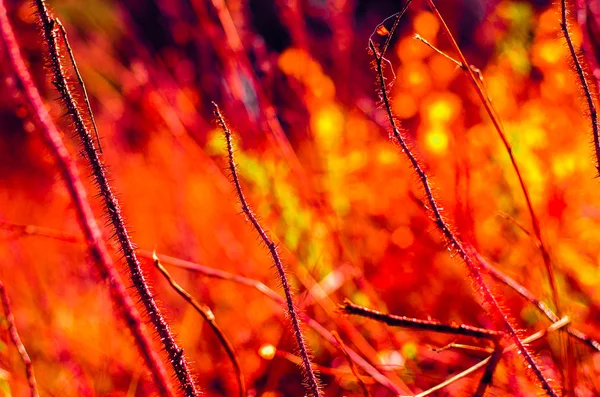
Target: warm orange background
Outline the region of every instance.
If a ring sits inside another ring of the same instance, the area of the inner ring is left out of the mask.
[[[211,112],[210,101],[218,102],[235,133],[240,176],[249,202],[277,242],[304,310],[328,330],[337,330],[348,345],[414,391],[424,390],[477,362],[484,356],[459,350],[433,351],[457,338],[416,331],[392,329],[354,317],[345,317],[334,310],[343,299],[395,314],[494,328],[477,302],[463,264],[451,256],[419,202],[422,192],[415,174],[400,151],[387,138],[385,113],[377,106],[375,78],[366,49],[368,37],[379,22],[400,8],[399,3],[337,1],[307,2],[226,1],[246,58],[230,49],[236,36],[224,31],[214,7],[219,1],[53,1],[49,5],[65,25],[90,95],[106,161],[136,246],[254,278],[281,292],[269,255],[240,211],[225,162],[225,143]],[[5,52],[0,55],[0,274],[10,296],[20,334],[33,360],[42,396],[147,396],[154,387],[126,328],[117,320],[106,289],[91,264],[64,184],[14,80]],[[593,337],[600,329],[599,251],[600,183],[595,174],[590,128],[583,100],[559,26],[558,7],[547,2],[481,1],[468,6],[449,0],[440,8],[469,60],[481,70],[490,96],[502,120],[531,195],[556,271],[561,301],[573,324]],[[456,66],[414,38],[415,33],[454,56],[436,18],[417,0],[400,25],[389,56],[397,79],[391,90],[394,111],[406,129],[455,230],[495,264],[551,305],[551,293],[543,262],[534,241],[503,213],[530,230],[530,218],[508,156],[468,80]],[[209,305],[235,347],[252,396],[303,396],[301,371],[285,356],[296,349],[283,308],[251,288],[168,267],[175,278],[198,300]],[[191,361],[199,385],[207,395],[237,395],[234,371],[215,337],[196,312],[177,296],[146,259],[145,270],[164,311]],[[9,2],[10,16],[24,54],[74,156],[80,150],[43,67],[44,49],[29,2]],[[578,397],[598,394],[599,356],[577,342],[566,358],[564,340],[556,333],[531,346],[542,366],[561,383],[560,368],[575,364]],[[322,368],[326,396],[347,396],[361,393],[342,353],[306,326],[307,342]],[[514,353],[501,362],[489,395],[534,395],[538,391]],[[26,396],[27,386],[19,357],[3,330],[0,348],[0,395]],[[549,326],[548,320],[508,288],[494,284],[494,290],[524,336]],[[471,395],[479,380],[481,372],[454,384],[438,395]],[[287,138],[279,141],[267,122],[266,102],[272,103]],[[367,376],[365,380],[373,396],[389,395]],[[91,200],[101,225],[106,220],[98,199]],[[76,159],[84,176],[90,174],[81,155]],[[581,33],[573,23],[575,45],[581,44]],[[88,177],[88,194],[95,196],[95,188]],[[127,266],[117,261],[125,279]]]

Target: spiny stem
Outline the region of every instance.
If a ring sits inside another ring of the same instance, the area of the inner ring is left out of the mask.
[[[77,220],[84,235],[87,246],[102,278],[107,280],[110,295],[124,322],[129,329],[152,375],[155,384],[161,395],[172,397],[173,393],[165,369],[135,306],[128,294],[126,289],[113,263],[107,248],[102,238],[100,230],[93,213],[77,167],[47,109],[21,55],[18,44],[8,18],[3,0],[0,0],[0,27],[10,62],[17,79],[32,110],[35,121],[42,133],[50,150],[55,158],[70,196],[75,207]],[[23,231],[34,233],[27,225]],[[77,241],[79,237],[71,236],[71,241]],[[55,237],[60,233],[54,233]]]
[[[66,30],[58,18],[53,18],[58,27],[63,39],[69,58],[78,81],[78,83],[81,88],[89,117],[92,123],[95,134],[96,139],[100,153],[102,153],[100,138],[98,130],[95,119],[92,112],[90,103],[86,88],[84,82],[80,73],[71,47],[69,42]]]
[[[176,267],[199,273],[205,276],[233,282],[252,288],[259,292],[274,302],[280,305],[285,305],[285,299],[278,294],[263,283],[257,280],[210,267],[200,264],[164,255],[160,255],[164,263]],[[346,351],[353,361],[358,366],[377,382],[394,394],[401,394],[407,391],[387,378],[352,349],[346,346]],[[318,322],[302,312],[298,313],[305,324],[330,343],[337,347],[338,343],[330,332]],[[147,251],[140,251],[140,255],[146,257],[151,258],[153,252]]]
[[[167,280],[173,289],[198,312],[209,325],[219,340],[230,359],[236,372],[238,381],[240,397],[246,397],[246,391],[244,378],[240,363],[234,348],[217,323],[214,315],[210,308],[206,305],[201,304],[181,286],[179,285],[161,263],[158,256],[154,253],[153,256],[153,262],[155,266]]]
[[[428,205],[432,213],[434,222],[452,249],[458,254],[465,264],[481,296],[491,312],[493,318],[500,322],[523,356],[526,362],[540,382],[544,390],[552,397],[559,397],[554,390],[531,355],[521,341],[516,330],[512,326],[510,322],[486,284],[477,263],[473,261],[462,243],[454,233],[447,222],[443,217],[439,206],[433,194],[429,178],[414,154],[398,128],[391,106],[387,92],[383,70],[382,60],[385,54],[380,54],[371,39],[368,46],[374,55],[377,77],[380,88],[382,100],[392,129],[392,137],[399,145],[417,174],[425,193]]]
[[[458,325],[446,324],[430,320],[425,320],[383,313],[378,311],[354,304],[347,299],[340,307],[343,312],[347,314],[368,318],[391,326],[423,330],[453,335],[460,335],[495,341],[499,340],[505,335],[502,332],[475,327],[462,324]]]
[[[600,140],[598,122],[597,113],[593,97],[586,78],[585,73],[579,59],[570,35],[567,17],[567,7],[566,0],[561,0],[561,20],[560,25],[571,55],[582,88],[586,98],[593,135],[595,153],[596,157],[596,169],[598,173],[597,176],[600,177]]]
[[[233,183],[240,201],[243,212],[251,223],[268,249],[279,274],[285,296],[288,311],[301,358],[304,366],[307,385],[307,390],[315,397],[321,396],[321,392],[318,379],[312,367],[312,363],[307,349],[301,329],[300,321],[296,311],[292,293],[283,264],[277,251],[276,245],[267,234],[258,221],[246,200],[239,179],[233,152],[232,135],[217,104],[213,102],[215,116],[225,136],[227,147],[229,168],[232,175]]]
[[[9,298],[3,283],[0,280],[0,299],[2,302],[3,309],[8,326],[8,328],[11,340],[18,351],[25,368],[31,397],[39,397],[39,393],[35,376],[32,362],[28,354],[24,345],[21,340],[16,327],[14,316],[12,312]]]
[[[547,272],[552,292],[553,300],[557,310],[560,314],[560,303],[557,285],[551,258],[546,246],[542,238],[539,221],[533,207],[529,192],[513,152],[512,147],[506,136],[503,126],[493,106],[490,98],[481,83],[482,80],[476,76],[473,68],[468,67],[469,64],[446,23],[436,6],[433,0],[427,0],[430,7],[438,19],[452,46],[458,55],[460,63],[464,66],[460,68],[467,74],[488,114],[502,142],[509,157],[525,199],[527,208],[530,216],[533,231]]]
[[[169,326],[160,312],[144,276],[132,242],[130,238],[122,216],[119,204],[108,181],[104,165],[99,156],[91,134],[83,117],[73,97],[67,81],[61,60],[55,28],[56,23],[50,16],[43,0],[35,0],[44,35],[45,41],[48,47],[52,69],[54,73],[54,83],[74,124],[77,133],[79,137],[104,203],[106,212],[114,229],[116,237],[129,269],[131,279],[146,311],[162,343],[182,390],[187,397],[193,397],[199,394],[193,381],[186,362],[183,351],[176,343]]]

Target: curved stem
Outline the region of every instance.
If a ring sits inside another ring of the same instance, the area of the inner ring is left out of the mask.
[[[305,342],[300,323],[299,317],[296,311],[292,293],[283,264],[277,251],[276,245],[267,234],[260,224],[250,208],[245,198],[239,179],[236,165],[234,157],[231,133],[217,105],[213,103],[215,115],[222,129],[226,139],[229,167],[232,175],[233,183],[240,201],[243,212],[251,223],[268,249],[270,253],[279,275],[285,295],[288,313],[290,317],[294,334],[299,350],[300,357],[302,358],[308,390],[314,397],[318,397],[322,395],[317,377],[312,367],[312,363]]]

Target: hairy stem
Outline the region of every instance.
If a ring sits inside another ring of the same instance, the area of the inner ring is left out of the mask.
[[[119,203],[114,194],[108,180],[104,164],[100,158],[91,133],[72,95],[61,60],[57,36],[55,30],[56,23],[47,10],[44,0],[35,0],[38,13],[41,23],[45,41],[48,47],[55,85],[73,122],[105,206],[105,210],[114,230],[116,238],[129,269],[130,277],[140,299],[162,343],[182,390],[187,397],[193,397],[199,394],[193,381],[183,351],[177,344],[168,324],[164,319],[156,303],[143,273],[133,245],[121,214]]]
[[[358,305],[346,300],[340,307],[343,312],[347,314],[368,318],[395,327],[401,327],[429,331],[453,335],[459,335],[495,341],[500,340],[504,335],[502,332],[475,327],[462,324],[458,325],[446,324],[435,321],[412,318],[384,313]]]
[[[567,14],[568,13],[566,0],[561,0],[561,20],[560,25],[565,39],[579,79],[586,98],[592,130],[595,154],[596,158],[596,169],[598,173],[596,176],[600,177],[600,140],[598,123],[597,112],[592,94],[587,81],[584,70],[580,62],[574,45],[571,38],[568,25]]]
[[[4,0],[0,0],[0,29],[14,73],[23,90],[26,99],[33,111],[34,119],[58,165],[68,192],[75,207],[77,220],[85,238],[89,251],[100,274],[107,282],[111,297],[121,317],[135,339],[138,348],[152,375],[155,384],[160,394],[169,397],[173,396],[170,383],[164,367],[138,312],[127,291],[113,263],[107,248],[102,238],[100,229],[93,214],[87,195],[74,160],[69,152],[36,87],[21,55],[15,36],[7,16]]]
[[[300,323],[299,317],[296,310],[291,289],[284,266],[277,251],[276,245],[273,241],[267,234],[260,224],[246,201],[239,179],[233,152],[233,148],[231,132],[222,115],[218,106],[213,103],[215,114],[225,136],[227,147],[229,167],[232,177],[234,186],[243,211],[246,216],[268,249],[270,253],[279,275],[285,295],[288,314],[290,317],[294,334],[303,363],[308,391],[315,397],[321,396],[321,392],[318,379],[312,367],[312,363],[305,342]]]
[[[461,69],[466,73],[474,87],[499,136],[508,155],[522,191],[530,217],[533,231],[536,239],[536,244],[540,251],[548,276],[555,306],[558,312],[561,312],[557,285],[551,258],[548,250],[542,238],[540,224],[536,214],[534,210],[530,195],[515,157],[510,143],[507,138],[502,124],[492,104],[490,97],[486,94],[485,89],[481,83],[482,80],[480,72],[478,77],[474,69],[470,66],[448,27],[444,19],[435,5],[434,0],[427,0],[430,7],[438,19],[452,46],[457,53],[461,64]]]
[[[552,397],[559,397],[552,387],[537,364],[520,339],[518,334],[501,308],[485,282],[477,262],[473,261],[467,250],[452,230],[449,224],[442,215],[440,208],[434,196],[428,176],[413,153],[407,142],[402,135],[393,114],[390,101],[387,92],[387,88],[383,71],[383,62],[385,53],[379,52],[371,39],[368,45],[374,56],[377,78],[384,107],[392,128],[392,137],[399,145],[411,164],[418,177],[425,192],[426,199],[435,224],[452,249],[458,254],[465,264],[475,285],[475,289],[479,292],[492,317],[504,327],[508,335],[513,341],[529,367],[541,384],[542,388]]]

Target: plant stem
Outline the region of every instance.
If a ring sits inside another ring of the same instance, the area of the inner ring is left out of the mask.
[[[238,175],[233,152],[233,148],[231,132],[224,119],[217,104],[213,103],[215,115],[219,124],[222,129],[226,139],[228,156],[229,168],[231,172],[234,186],[241,204],[242,210],[253,226],[268,249],[270,253],[279,275],[285,295],[288,314],[290,317],[294,334],[303,363],[308,391],[312,394],[313,397],[318,397],[322,395],[317,377],[313,370],[311,361],[301,328],[299,317],[296,311],[293,296],[283,264],[277,251],[276,245],[267,234],[260,224],[250,208],[245,198]]]
[[[49,52],[51,65],[54,75],[54,83],[73,122],[102,198],[104,202],[106,213],[114,230],[116,238],[129,269],[130,277],[140,299],[162,343],[182,390],[187,397],[194,397],[199,394],[193,381],[183,351],[177,344],[167,323],[164,319],[157,305],[146,281],[121,213],[119,203],[114,194],[108,180],[104,164],[100,158],[90,131],[72,95],[61,60],[55,28],[56,24],[54,19],[50,16],[43,0],[35,0],[44,36]]]
[[[106,280],[112,300],[120,315],[133,336],[138,348],[152,375],[155,384],[161,395],[172,397],[173,392],[163,364],[155,349],[137,310],[126,289],[113,263],[107,248],[104,242],[74,160],[68,150],[37,89],[21,55],[15,36],[7,16],[4,0],[0,0],[0,29],[14,73],[25,94],[26,99],[33,111],[34,119],[58,165],[68,192],[75,207],[75,212],[77,220],[85,238],[86,244],[102,278]]]

